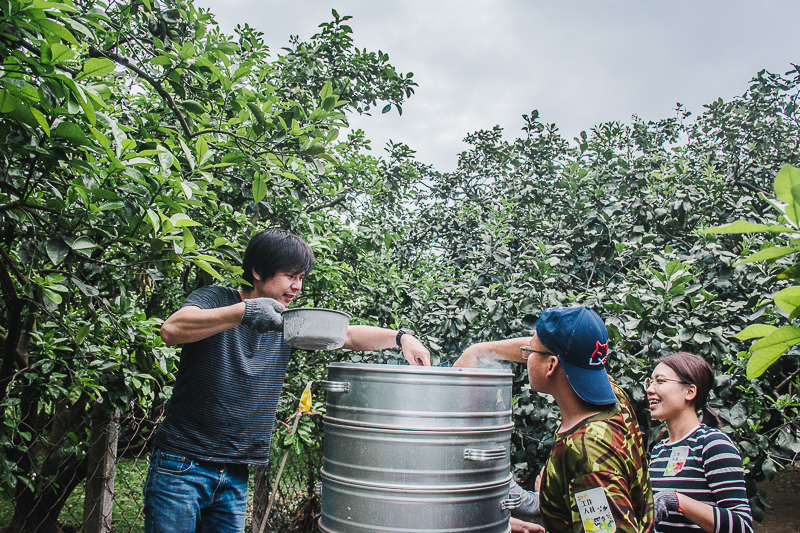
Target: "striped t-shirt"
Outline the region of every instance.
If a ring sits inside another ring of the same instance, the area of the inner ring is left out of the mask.
[[[714,507],[715,533],[753,533],[753,528],[751,512],[746,493],[741,456],[729,438],[720,431],[701,424],[680,441],[667,444],[666,440],[660,442],[654,448],[650,465],[651,482],[654,493],[664,490],[673,490]],[[703,531],[680,513],[670,512],[668,517],[656,526],[656,531],[664,533],[695,531]],[[681,467],[681,458],[685,458],[685,464]]]
[[[159,428],[155,440],[156,446],[202,460],[233,463],[266,464],[269,458],[271,436],[279,398],[292,349],[283,342],[282,332],[258,333],[243,325],[231,329],[183,346],[173,394],[167,405],[166,416]],[[233,305],[242,301],[236,289],[215,286],[207,286],[192,292],[183,305],[211,309]]]

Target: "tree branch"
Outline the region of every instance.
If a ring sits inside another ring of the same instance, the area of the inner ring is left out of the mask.
[[[306,210],[307,213],[311,213],[323,209],[333,207],[344,202],[346,199],[348,193],[349,195],[349,191],[344,193],[338,198],[332,201],[313,208],[307,209]]]
[[[164,88],[162,84],[151,76],[138,66],[133,64],[129,58],[110,51],[100,50],[94,47],[90,47],[90,55],[103,56],[127,68],[149,83],[167,103],[170,108],[175,114],[184,132],[188,137],[192,138],[192,133],[185,118],[169,93]]]

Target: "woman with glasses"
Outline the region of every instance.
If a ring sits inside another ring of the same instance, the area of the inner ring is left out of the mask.
[[[665,533],[703,530],[710,533],[732,532],[753,533],[751,513],[744,484],[742,460],[739,453],[729,438],[719,430],[720,420],[707,403],[714,377],[710,364],[691,353],[679,352],[661,358],[651,377],[644,380],[652,418],[666,423],[667,438],[657,443],[653,451],[650,466],[651,483],[655,496],[656,531]],[[702,412],[702,424],[698,416],[698,411]]]

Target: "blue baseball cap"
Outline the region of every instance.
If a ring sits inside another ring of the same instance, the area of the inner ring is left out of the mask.
[[[547,309],[541,313],[536,324],[536,333],[539,340],[558,357],[572,387],[578,396],[589,403],[597,405],[608,405],[617,401],[606,371],[606,365],[608,354],[608,334],[604,323],[597,313],[584,306],[579,307],[556,307]]]

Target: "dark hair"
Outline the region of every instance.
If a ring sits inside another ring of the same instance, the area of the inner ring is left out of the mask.
[[[267,280],[279,272],[283,272],[291,274],[310,273],[314,265],[314,254],[310,247],[304,240],[290,232],[278,229],[262,230],[251,238],[245,252],[242,267],[244,271],[242,277],[252,285],[254,281],[253,270],[259,275],[262,280]]]
[[[707,404],[710,391],[714,382],[714,374],[710,365],[703,359],[693,354],[686,352],[676,352],[660,358],[658,362],[664,364],[673,370],[681,381],[695,386],[697,391],[692,403],[695,410],[702,410],[702,422],[711,428],[718,428],[722,425],[720,418]]]

